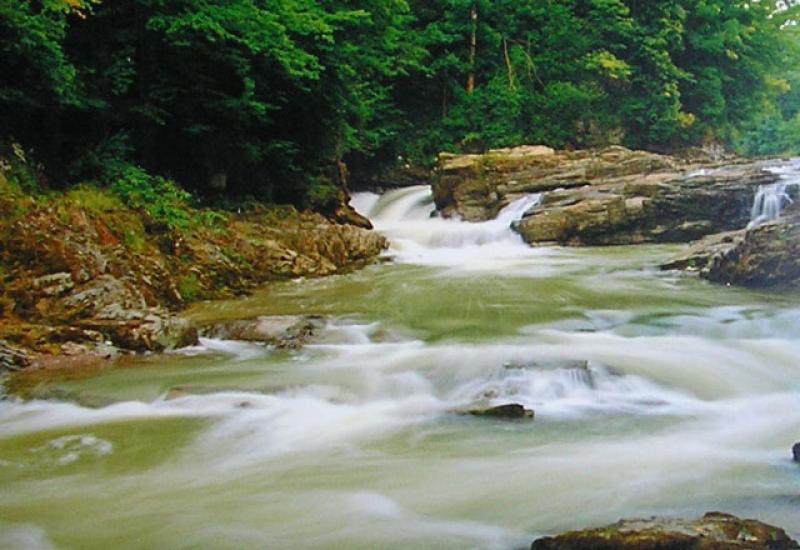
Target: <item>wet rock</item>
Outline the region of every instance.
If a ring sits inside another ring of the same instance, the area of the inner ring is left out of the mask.
[[[21,349],[12,346],[0,339],[0,372],[5,371],[14,371],[19,370],[31,364],[31,359],[28,353]]]
[[[228,340],[235,340],[265,343],[281,349],[298,349],[321,330],[325,324],[321,317],[313,316],[264,316],[253,319],[227,322],[205,327],[200,332],[205,336]]]
[[[572,532],[536,540],[531,546],[531,550],[604,550],[619,549],[642,550],[720,550],[761,549],[779,550],[800,548],[797,543],[788,536],[784,530],[755,520],[743,519],[727,514],[712,512],[697,520],[669,519],[625,520],[604,528]]]
[[[521,404],[512,403],[488,408],[469,409],[464,413],[472,416],[510,420],[523,419],[533,419],[535,414],[533,410],[527,409]]]
[[[794,445],[792,449],[793,459],[796,462],[800,463],[800,442],[799,442]]]
[[[529,244],[554,243],[579,246],[590,245],[617,245],[659,242],[688,242],[712,233],[735,230],[745,226],[749,220],[751,205],[758,187],[775,181],[776,176],[766,171],[759,165],[737,165],[717,169],[705,175],[697,176],[679,171],[663,172],[607,179],[578,189],[551,192],[543,202],[529,211],[514,227]]]
[[[96,317],[80,322],[80,326],[103,333],[114,345],[125,349],[142,352],[147,351],[161,351],[194,345],[198,344],[198,333],[196,329],[189,321],[173,315],[164,310],[156,309],[143,310],[107,309]]]
[[[355,172],[351,179],[351,188],[355,190],[369,190],[380,192],[388,189],[424,185],[430,185],[434,174],[430,169],[410,164],[403,164],[387,167],[383,166],[377,170]]]
[[[710,235],[691,244],[686,252],[680,256],[660,266],[661,270],[674,270],[702,272],[708,267],[714,257],[727,253],[738,245],[745,236],[745,230],[739,230]]]
[[[714,282],[752,287],[788,287],[797,288],[800,284],[800,212],[793,211],[779,219],[756,227],[747,231],[741,239],[731,248],[713,256],[701,275]]]

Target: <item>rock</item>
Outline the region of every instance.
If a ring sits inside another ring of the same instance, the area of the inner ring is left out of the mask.
[[[733,550],[750,549],[779,550],[800,548],[797,543],[788,536],[784,530],[755,520],[743,519],[727,514],[712,511],[698,520],[667,519],[655,518],[644,520],[625,520],[604,528],[572,532],[536,540],[531,546],[531,550],[604,550],[619,549],[642,550]]]
[[[756,227],[746,231],[743,238],[737,241],[734,246],[713,256],[701,275],[714,282],[752,287],[790,287],[797,288],[800,284],[800,211],[791,211],[779,219]]]
[[[518,419],[533,419],[535,414],[533,410],[527,409],[522,405],[513,403],[487,408],[472,409],[465,411],[465,414],[481,417],[503,419],[511,420]]]
[[[255,319],[243,320],[222,323],[202,328],[201,333],[205,336],[228,340],[235,340],[265,343],[281,349],[298,349],[325,326],[322,317],[310,316],[263,316]]]
[[[440,155],[437,171],[433,184],[433,192],[436,205],[445,217],[457,215],[468,221],[484,221],[495,217],[501,208],[508,204],[512,196],[579,187],[589,185],[598,180],[634,174],[645,174],[658,170],[673,169],[677,162],[669,157],[617,147],[595,150],[571,151],[558,151],[542,146],[523,146],[510,149],[491,150],[483,155]]]
[[[737,165],[717,169],[708,174],[700,176],[674,171],[607,179],[576,189],[549,192],[540,205],[530,210],[514,227],[528,244],[556,243],[564,245],[617,245],[659,242],[684,242],[694,240],[712,233],[735,230],[745,226],[749,220],[751,206],[758,186],[775,181],[776,176],[762,169],[761,165]]]
[[[0,340],[0,372],[5,371],[17,371],[31,364],[31,360],[27,352],[21,349],[11,346],[7,342]]]
[[[74,282],[70,273],[62,272],[40,277],[32,280],[31,285],[34,289],[39,291],[46,296],[52,297],[61,296],[71,291],[74,287]]]
[[[799,442],[794,445],[792,449],[793,459],[796,462],[800,463],[800,442]]]
[[[379,192],[389,189],[422,185],[430,185],[434,174],[430,169],[410,164],[404,164],[387,167],[382,167],[377,170],[361,171],[355,171],[351,178],[351,188],[355,190],[369,190]]]
[[[739,230],[709,235],[691,244],[686,252],[680,256],[660,266],[661,270],[704,271],[715,256],[727,253],[738,245],[745,236],[745,230]]]
[[[146,310],[107,309],[97,317],[78,322],[81,327],[97,331],[103,334],[115,345],[125,349],[142,352],[147,351],[161,351],[194,345],[198,344],[198,332],[188,321],[169,313],[165,310],[155,308]]]

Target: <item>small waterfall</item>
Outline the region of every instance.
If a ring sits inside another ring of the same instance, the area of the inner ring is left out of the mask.
[[[782,211],[786,206],[794,202],[790,194],[791,189],[800,186],[800,161],[796,160],[786,164],[768,169],[770,172],[780,175],[781,179],[777,183],[759,186],[751,212],[751,220],[747,227],[749,229],[779,218]]]
[[[772,184],[759,186],[751,213],[751,220],[747,227],[749,229],[757,226],[772,220],[778,219],[784,206],[793,202],[787,191],[788,184],[784,182],[780,182]]]
[[[511,203],[500,212],[496,219],[478,223],[471,223],[456,219],[443,219],[435,216],[435,207],[430,186],[416,186],[390,191],[380,196],[373,193],[358,193],[353,196],[351,204],[356,210],[370,218],[376,229],[384,233],[391,242],[391,251],[397,260],[404,263],[473,268],[482,264],[487,267],[494,260],[507,260],[531,256],[533,252],[511,228],[511,224],[521,218],[525,212],[541,200],[541,194],[525,196]]]

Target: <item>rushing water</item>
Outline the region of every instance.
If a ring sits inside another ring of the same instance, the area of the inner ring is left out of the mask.
[[[496,221],[476,225],[433,218],[430,191],[413,187],[381,195],[361,194],[353,201],[392,241],[392,261],[350,275],[273,285],[247,299],[201,305],[190,314],[199,321],[269,314],[323,314],[331,320],[313,344],[295,352],[215,339],[172,355],[144,357],[89,376],[47,381],[33,391],[63,400],[0,401],[0,548],[514,548],[527,546],[536,535],[652,514],[695,515],[714,508],[777,523],[800,536],[800,469],[790,461],[790,446],[800,439],[800,301],[795,294],[767,294],[714,286],[691,277],[652,268],[682,247],[628,247],[576,250],[526,247],[507,227],[539,198],[527,197],[509,206]],[[508,423],[457,415],[452,412],[473,404],[521,403],[537,411],[534,422]]]
[[[780,180],[776,183],[760,186],[755,197],[751,213],[751,220],[748,229],[779,218],[782,211],[787,205],[793,202],[792,193],[796,193],[800,187],[800,160],[796,159],[767,169],[780,176]]]

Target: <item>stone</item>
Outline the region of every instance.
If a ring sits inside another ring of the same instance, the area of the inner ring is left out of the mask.
[[[142,352],[149,351],[162,351],[190,346],[198,344],[198,331],[188,320],[176,316],[165,310],[158,309],[140,310],[106,310],[101,316],[79,322],[81,327],[97,331],[105,335],[114,345],[124,349]]]
[[[511,420],[522,419],[533,419],[535,414],[533,410],[527,409],[522,404],[512,403],[488,408],[471,409],[466,411],[466,414],[473,416],[491,418]]]
[[[698,241],[691,243],[683,254],[659,266],[661,270],[675,270],[699,272],[704,271],[709,265],[715,256],[727,253],[738,245],[745,236],[745,230],[737,230],[709,235]]]
[[[737,241],[734,246],[713,256],[701,274],[705,278],[716,283],[738,285],[756,288],[775,287],[795,288],[800,287],[800,212],[794,210],[777,220],[756,227],[746,231],[743,238]]]
[[[796,462],[800,463],[800,442],[799,442],[794,445],[792,449],[793,459]]]
[[[46,296],[52,297],[65,295],[75,287],[74,282],[70,273],[62,272],[36,278],[31,281],[31,284],[34,289],[39,291]]]
[[[604,528],[570,532],[553,537],[544,537],[533,542],[530,550],[740,550],[745,549],[784,550],[800,548],[796,542],[790,538],[784,530],[755,520],[738,518],[734,516],[717,512],[711,512],[696,520],[658,518],[625,520]]]
[[[576,189],[551,191],[540,205],[530,209],[514,227],[528,244],[556,244],[577,246],[620,245],[659,242],[689,242],[713,233],[737,230],[748,224],[753,199],[758,187],[775,181],[776,176],[766,171],[758,164],[721,167],[706,176],[695,176],[690,173],[675,171],[607,179]]]
[[[297,349],[301,347],[324,327],[324,319],[316,316],[263,316],[254,319],[226,322],[205,327],[200,331],[204,336],[228,340],[236,340],[269,344],[281,349]]]
[[[5,371],[16,371],[28,366],[31,364],[31,359],[26,351],[15,347],[0,339],[0,372]]]

